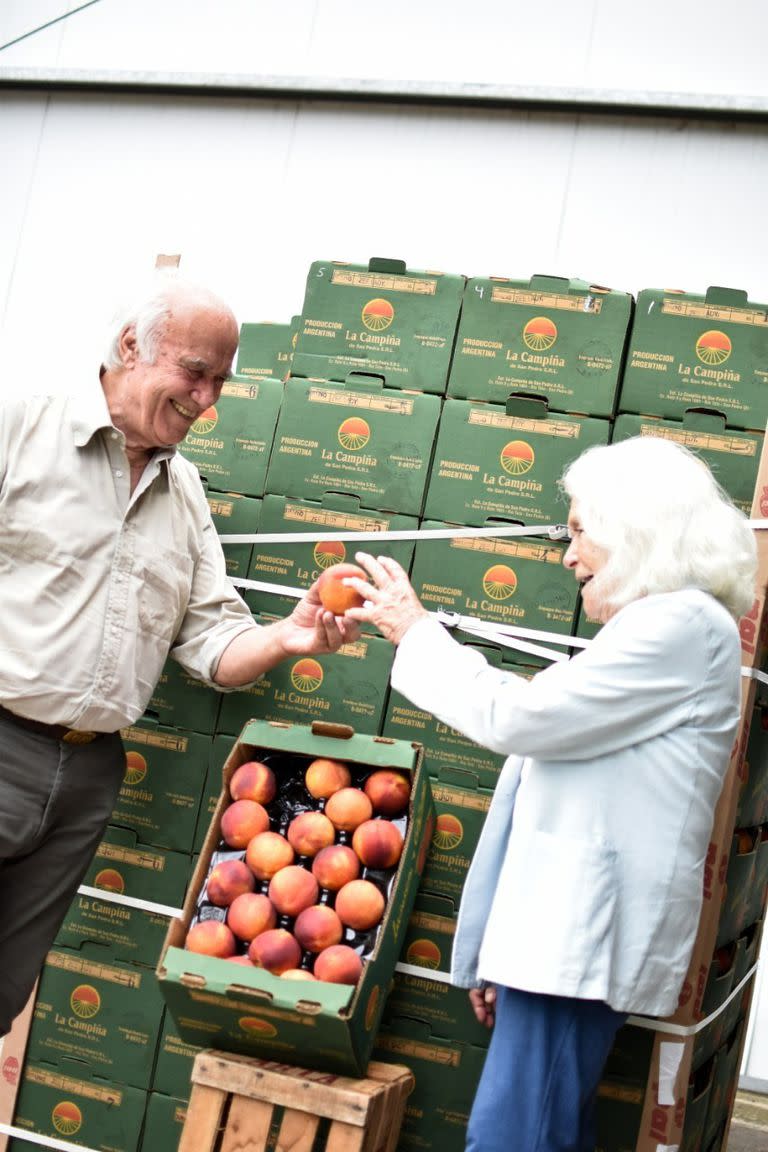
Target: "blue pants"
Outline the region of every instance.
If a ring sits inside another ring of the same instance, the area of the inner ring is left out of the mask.
[[[536,994],[498,986],[495,1020],[490,1046],[468,1125],[466,1152],[594,1152],[595,1140],[594,1117],[596,1094],[602,1071],[616,1033],[627,1018],[602,1002]]]

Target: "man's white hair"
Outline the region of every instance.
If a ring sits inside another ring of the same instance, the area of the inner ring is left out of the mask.
[[[115,312],[106,334],[106,351],[103,361],[104,366],[110,369],[120,369],[123,365],[120,349],[120,339],[127,326],[135,326],[137,349],[140,359],[147,363],[155,363],[159,342],[168,319],[174,309],[189,307],[212,308],[231,315],[236,327],[237,322],[231,309],[218,295],[203,286],[183,278],[173,269],[155,273],[154,278],[142,286]]]
[[[610,555],[604,568],[592,579],[597,595],[614,611],[643,596],[691,587],[711,593],[738,620],[753,604],[756,572],[756,545],[750,524],[716,481],[707,465],[689,450],[672,441],[652,436],[638,436],[611,445],[589,448],[566,469],[561,483],[567,495],[577,502],[581,527]]]

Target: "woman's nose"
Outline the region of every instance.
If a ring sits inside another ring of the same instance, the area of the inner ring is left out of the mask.
[[[565,567],[570,569],[576,567],[577,559],[575,543],[572,540],[563,558],[563,563]]]

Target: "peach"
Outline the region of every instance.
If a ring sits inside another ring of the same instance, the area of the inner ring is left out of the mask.
[[[185,945],[186,949],[196,953],[227,959],[235,955],[237,944],[234,934],[222,921],[215,919],[209,919],[203,921],[199,921],[190,928],[186,938]]]
[[[253,967],[253,963],[247,955],[248,954],[240,954],[228,958],[230,962]]]
[[[326,802],[324,813],[338,831],[353,831],[358,825],[372,817],[373,813],[372,803],[366,794],[361,789],[346,787],[338,790]]]
[[[268,830],[270,823],[269,816],[265,808],[258,802],[247,799],[236,800],[228,806],[222,814],[220,827],[222,838],[230,847],[238,849],[245,848],[250,840],[259,833]]]
[[[335,838],[335,829],[329,818],[320,812],[306,811],[295,817],[288,826],[287,833],[287,838],[291,846],[299,856],[313,857],[322,849],[332,844]]]
[[[276,793],[277,785],[274,773],[268,765],[259,761],[248,761],[237,767],[230,780],[229,792],[233,800],[249,799],[265,805],[271,802]]]
[[[318,578],[317,590],[322,606],[337,616],[341,616],[350,608],[363,606],[364,598],[353,588],[343,584],[344,577],[357,577],[367,582],[368,577],[365,571],[356,565],[342,562],[325,569]]]
[[[349,786],[351,782],[351,776],[347,767],[343,762],[326,758],[317,758],[310,763],[305,774],[305,780],[306,786],[311,795],[317,799],[327,798],[340,789]]]
[[[314,974],[317,979],[322,981],[354,985],[358,981],[362,971],[362,962],[358,954],[350,946],[340,944],[331,946],[317,956],[314,966]]]
[[[247,892],[237,896],[228,909],[226,922],[238,938],[245,941],[249,941],[264,931],[274,928],[277,922],[276,910],[266,895],[251,892]]]
[[[343,924],[357,931],[365,931],[377,925],[383,916],[385,905],[385,899],[382,893],[372,882],[365,880],[353,880],[340,889],[335,898],[335,911]]]
[[[268,893],[270,899],[280,914],[295,917],[306,908],[316,903],[319,893],[319,887],[317,881],[311,872],[298,865],[291,865],[280,870],[270,881]]]
[[[293,849],[284,836],[276,832],[266,831],[258,834],[249,841],[246,850],[246,861],[249,867],[257,878],[263,880],[269,880],[281,869],[293,863],[294,857]]]
[[[255,885],[255,879],[249,868],[243,861],[234,859],[220,861],[209,873],[206,889],[207,899],[213,904],[224,907],[230,905],[238,895],[248,892],[253,892]]]
[[[295,937],[288,930],[276,928],[266,931],[252,941],[249,946],[248,955],[255,966],[263,968],[277,975],[287,970],[297,968],[301,959],[301,949]]]
[[[400,859],[403,846],[403,837],[397,826],[385,819],[374,819],[363,823],[353,832],[352,847],[365,866],[374,869],[388,869],[394,867]]]
[[[360,868],[360,861],[353,849],[347,846],[339,844],[335,844],[321,850],[315,857],[312,864],[312,872],[321,887],[331,891],[337,891],[345,884],[359,876]]]
[[[302,948],[313,953],[317,953],[328,947],[339,943],[343,937],[344,929],[340,919],[336,912],[330,906],[317,904],[304,909],[297,917],[293,928],[294,934]]]
[[[298,968],[285,970],[280,974],[283,979],[314,981],[317,979],[312,973],[306,970]]]
[[[375,772],[367,778],[364,784],[364,791],[371,801],[375,812],[384,816],[390,817],[400,814],[406,809],[410,795],[411,787],[409,779],[400,773],[389,769],[383,769]]]

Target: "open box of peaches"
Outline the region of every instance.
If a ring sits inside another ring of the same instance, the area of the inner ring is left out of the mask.
[[[252,720],[246,725],[223,768],[223,788],[179,919],[171,921],[157,969],[160,986],[181,1038],[191,1043],[346,1074],[364,1074],[403,941],[431,836],[434,810],[420,744],[358,734],[347,726],[316,722],[311,726]]]

